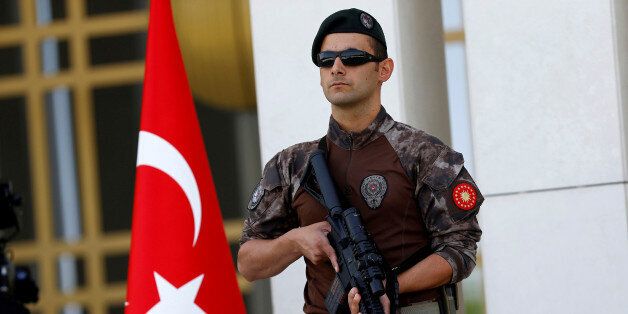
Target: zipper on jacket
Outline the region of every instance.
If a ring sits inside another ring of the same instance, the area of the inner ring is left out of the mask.
[[[346,166],[345,173],[345,179],[343,191],[345,195],[348,198],[351,192],[351,188],[348,180],[349,168],[351,164],[352,159],[353,143],[353,138],[351,134],[349,134],[349,158]]]

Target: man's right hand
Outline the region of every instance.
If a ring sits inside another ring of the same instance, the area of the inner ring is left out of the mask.
[[[327,234],[331,231],[331,226],[324,221],[304,227],[296,228],[291,230],[279,237],[274,239],[252,239],[242,244],[238,253],[237,265],[240,272],[248,281],[268,278],[278,274],[297,259],[303,256],[315,264],[329,260],[336,271],[339,271],[337,259],[336,255],[327,238]]]
[[[294,229],[289,232],[291,237],[297,246],[302,255],[316,265],[322,262],[329,260],[337,273],[339,270],[336,254],[327,237],[327,233],[331,232],[331,227],[328,222],[324,221],[321,222],[312,224],[308,226]]]

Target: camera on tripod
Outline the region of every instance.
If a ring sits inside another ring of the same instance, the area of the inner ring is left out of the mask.
[[[34,280],[28,267],[16,267],[12,264],[6,249],[7,243],[13,239],[18,233],[20,229],[17,212],[17,207],[21,206],[21,198],[12,192],[12,187],[10,183],[0,183],[0,313],[30,313],[23,304],[37,302],[38,298],[39,290]]]

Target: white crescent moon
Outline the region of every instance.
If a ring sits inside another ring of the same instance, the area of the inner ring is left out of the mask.
[[[194,233],[193,246],[195,246],[200,230],[202,216],[200,194],[194,174],[191,168],[181,153],[170,143],[158,135],[145,131],[139,131],[137,166],[146,165],[160,170],[171,177],[183,190],[190,204],[194,221]]]

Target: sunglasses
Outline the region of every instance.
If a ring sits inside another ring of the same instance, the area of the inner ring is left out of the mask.
[[[348,66],[357,66],[365,64],[369,62],[381,62],[386,58],[380,58],[370,54],[365,51],[354,49],[349,49],[342,51],[323,51],[317,54],[317,66],[324,68],[332,67],[334,63],[336,58],[339,57],[343,65]]]

